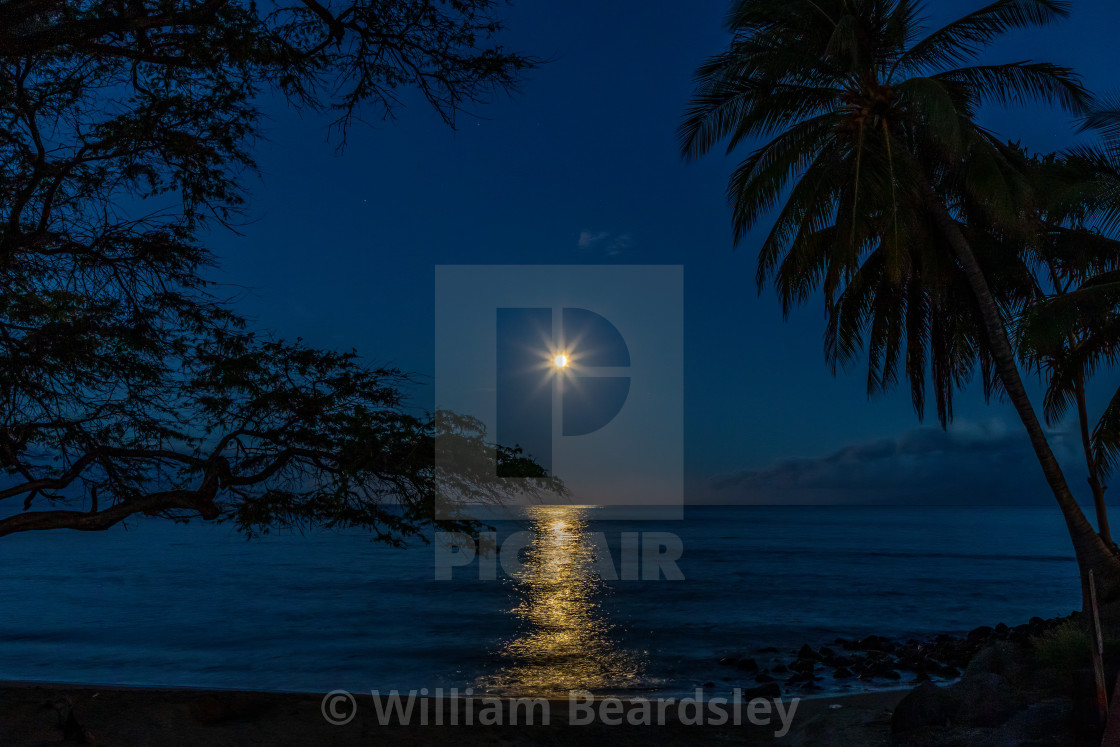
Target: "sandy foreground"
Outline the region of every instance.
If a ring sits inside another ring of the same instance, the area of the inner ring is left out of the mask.
[[[654,721],[651,725],[630,725],[628,719],[642,723],[644,715],[622,699],[621,710],[581,701],[582,710],[573,711],[571,701],[548,701],[548,726],[542,723],[543,706],[535,706],[532,726],[525,726],[525,706],[520,712],[522,725],[509,725],[511,707],[507,701],[500,708],[503,725],[477,725],[485,710],[492,720],[498,708],[485,701],[442,701],[444,726],[419,725],[420,699],[408,723],[381,723],[370,693],[355,693],[356,713],[345,725],[329,724],[323,710],[347,717],[351,704],[344,699],[331,705],[319,694],[81,686],[0,682],[0,745],[7,747],[82,742],[100,745],[361,745],[382,744],[429,745],[610,743],[614,745],[728,743],[742,744],[889,745],[889,714],[907,690],[801,699],[790,717],[790,699],[783,702],[790,728],[782,738],[774,735],[782,726],[774,704],[755,706],[755,720],[771,719],[768,725],[751,724],[745,703],[740,713],[740,726],[732,725],[734,710],[728,705],[726,725],[683,724],[676,705],[664,707],[664,724],[657,725],[656,703],[649,705]],[[425,708],[429,725],[435,720],[435,701],[429,698]],[[586,714],[595,713],[594,723],[575,725],[570,722],[590,720]],[[448,726],[454,707],[460,725]],[[477,723],[463,726],[469,709]],[[622,721],[622,725],[605,724],[599,716],[605,713],[609,721]],[[705,710],[705,718],[710,721],[715,711]]]

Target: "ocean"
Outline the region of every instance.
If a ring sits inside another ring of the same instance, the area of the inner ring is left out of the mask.
[[[100,533],[36,532],[0,538],[0,680],[12,680],[320,692],[454,688],[501,695],[562,695],[573,689],[654,696],[754,684],[717,660],[777,648],[780,656],[802,645],[875,634],[905,639],[964,633],[974,627],[1068,614],[1080,606],[1077,567],[1058,508],[778,507],[691,507],[681,521],[609,521],[594,507],[540,508],[524,521],[497,524],[499,543],[519,531],[528,543],[521,553],[506,551],[514,577],[486,558],[453,568],[443,554],[445,580],[435,579],[436,549],[418,541],[401,550],[374,543],[362,532],[321,530],[272,534],[248,541],[231,527],[150,520]],[[661,548],[684,578],[634,579],[634,558],[648,559]],[[858,681],[821,684],[829,691],[873,687]]]

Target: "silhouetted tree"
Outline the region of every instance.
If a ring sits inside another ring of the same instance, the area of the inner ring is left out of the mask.
[[[1079,147],[1061,155],[1032,160],[1028,172],[1036,182],[1034,192],[1038,203],[1039,239],[1035,248],[1039,263],[1040,298],[1026,308],[1016,327],[1020,354],[1043,375],[1046,386],[1043,409],[1048,422],[1059,421],[1070,408],[1075,410],[1088,481],[1093,495],[1099,533],[1106,542],[1112,543],[1105,496],[1108,477],[1120,456],[1120,390],[1114,393],[1098,420],[1091,420],[1085,390],[1090,379],[1120,362],[1120,242],[1110,237],[1117,225],[1115,217],[1120,210],[1119,171],[1116,107],[1097,106],[1084,120],[1084,129],[1097,129],[1103,136],[1099,144]]]
[[[919,4],[905,0],[740,0],[728,16],[733,37],[728,49],[699,68],[694,102],[681,129],[686,156],[698,157],[725,138],[731,150],[756,135],[768,139],[737,167],[728,186],[737,240],[773,213],[770,231],[762,240],[757,277],[760,287],[772,279],[788,305],[823,287],[829,313],[850,316],[829,337],[835,358],[851,357],[866,339],[874,384],[891,384],[903,360],[920,414],[926,364],[938,393],[939,418],[949,420],[952,389],[966,381],[977,363],[987,368],[1021,418],[1047,481],[1063,513],[1084,579],[1093,569],[1106,598],[1120,598],[1120,558],[1085,517],[1068,486],[1024,388],[1006,326],[1019,282],[993,281],[993,273],[1021,273],[1021,260],[1001,261],[1000,248],[1030,242],[1031,223],[1023,218],[1031,186],[1016,164],[1016,152],[975,122],[979,107],[986,102],[1052,101],[1073,112],[1083,112],[1090,98],[1075,74],[1065,67],[1039,62],[974,65],[976,54],[1010,29],[1047,24],[1068,14],[1068,3],[1057,0],[1000,0],[928,34],[922,29]]]
[[[436,430],[462,449],[478,451],[484,464],[511,463],[526,476],[544,475],[517,451],[494,447],[473,419],[418,414],[401,400],[406,377],[397,370],[368,368],[356,355],[322,351],[252,333],[204,277],[214,259],[199,240],[205,230],[228,223],[243,206],[238,177],[251,168],[261,102],[277,92],[294,105],[329,111],[344,137],[347,124],[364,111],[390,117],[407,92],[418,93],[450,123],[462,105],[511,88],[533,61],[493,44],[501,28],[490,0],[251,3],[240,0],[135,0],[121,1],[11,0],[0,5],[0,454],[5,478],[0,490],[0,534],[48,528],[103,529],[135,514],[234,519],[248,531],[280,524],[316,523],[370,527],[380,539],[396,542],[435,520],[432,503]],[[495,499],[507,494],[490,472],[446,476],[458,494]],[[445,528],[468,528],[469,522],[449,521]]]

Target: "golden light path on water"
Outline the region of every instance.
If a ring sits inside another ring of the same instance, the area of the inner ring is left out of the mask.
[[[643,661],[639,655],[623,650],[612,638],[612,628],[599,603],[605,587],[595,568],[597,548],[588,535],[586,508],[577,506],[535,506],[529,509],[533,542],[523,563],[524,573],[513,581],[518,602],[511,611],[521,621],[518,635],[506,642],[499,653],[505,663],[495,674],[477,683],[482,690],[509,695],[541,697],[566,697],[571,690],[598,692],[636,687]]]

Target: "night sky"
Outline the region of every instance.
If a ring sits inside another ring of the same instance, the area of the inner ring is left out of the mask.
[[[978,385],[959,395],[955,425],[943,434],[933,421],[919,427],[906,389],[867,401],[864,366],[833,377],[822,359],[823,303],[818,296],[784,322],[772,290],[757,294],[754,283],[755,239],[749,236],[734,250],[725,193],[726,177],[747,149],[727,158],[715,154],[693,164],[681,161],[676,134],[697,65],[725,46],[724,2],[584,1],[517,0],[500,14],[508,23],[505,45],[550,61],[529,75],[518,94],[471,108],[452,131],[422,102],[409,98],[394,120],[355,125],[341,156],[326,138],[326,119],[269,106],[268,140],[257,149],[262,176],[249,179],[248,217],[239,234],[214,233],[210,241],[223,266],[217,276],[238,299],[238,308],[278,335],[336,349],[356,348],[371,361],[430,375],[433,369],[433,267],[442,264],[683,264],[685,280],[685,460],[687,499],[694,502],[1052,503],[1013,411],[1007,405],[984,405]],[[1072,18],[1047,30],[1016,33],[984,56],[992,61],[1036,59],[1072,65],[1096,93],[1116,90],[1118,3],[1078,0]],[[1037,150],[1056,150],[1076,142],[1069,116],[1037,108],[985,111],[982,123]],[[1077,469],[1075,444],[1061,432],[1054,437],[1072,488],[1087,500],[1083,469]],[[932,25],[981,6],[982,2],[936,2]],[[413,391],[417,407],[432,407],[431,386]]]

